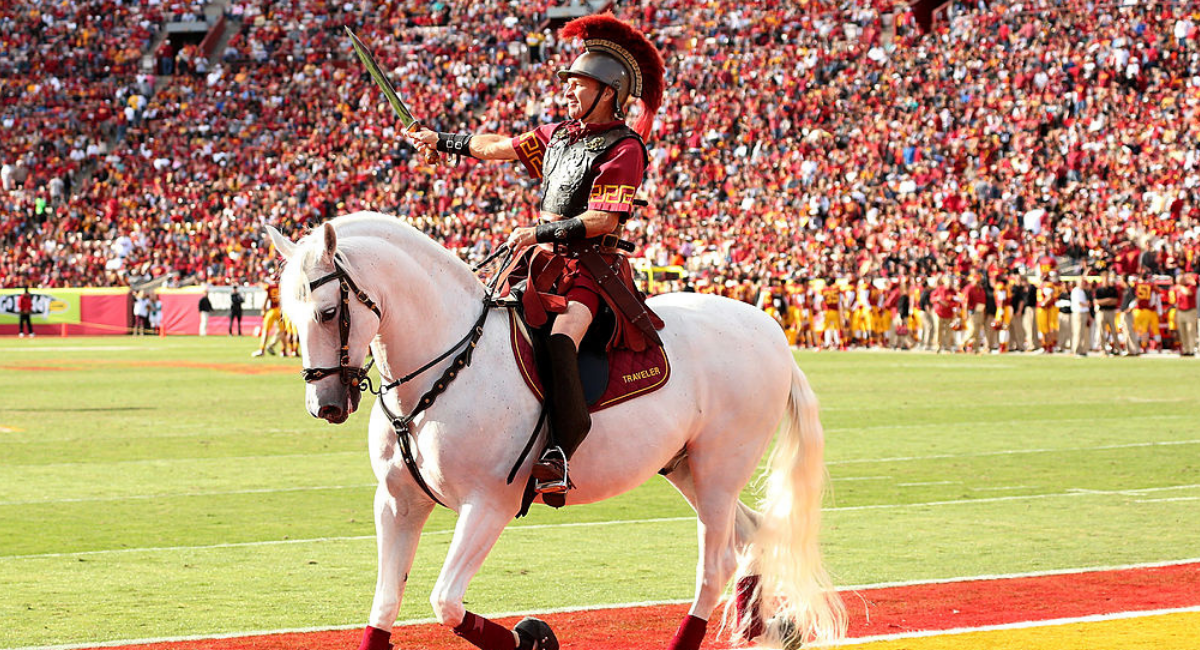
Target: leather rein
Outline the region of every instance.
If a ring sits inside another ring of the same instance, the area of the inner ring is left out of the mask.
[[[357,299],[382,320],[379,306],[358,287],[342,266],[335,261],[333,272],[309,283],[310,292],[331,281],[338,280],[340,285],[339,330],[340,338],[339,367],[304,368],[301,373],[306,383],[311,383],[332,375],[339,375],[341,383],[379,396],[378,402],[390,422],[397,439],[403,461],[416,483],[427,496],[439,505],[445,506],[434,494],[421,475],[412,450],[412,441],[416,439],[411,424],[418,415],[431,406],[439,395],[444,392],[462,369],[470,365],[472,355],[483,333],[485,322],[493,306],[498,305],[492,297],[501,274],[497,273],[485,294],[482,312],[467,334],[448,350],[421,367],[405,376],[375,388],[368,374],[374,359],[365,366],[352,366],[349,362],[350,306],[349,296],[352,291]],[[410,381],[444,360],[460,348],[462,349],[430,389],[423,394],[409,415],[398,415],[389,409],[383,396],[390,390]],[[508,267],[513,252],[504,247],[475,267],[476,272],[502,254],[508,253],[501,268]]]

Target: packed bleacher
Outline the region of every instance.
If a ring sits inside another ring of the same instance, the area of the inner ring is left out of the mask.
[[[885,22],[891,5],[856,1],[774,5],[719,0],[618,3],[616,13],[646,29],[665,55],[669,89],[650,147],[653,162],[642,192],[651,204],[630,223],[638,258],[651,265],[683,267],[687,278],[659,286],[723,292],[756,303],[779,282],[871,277],[883,285],[903,276],[918,285],[941,273],[1034,271],[1046,255],[1065,269],[1170,275],[1200,271],[1200,206],[1197,202],[1200,75],[1199,19],[1184,5],[1021,1],[962,5],[924,34],[904,12]],[[562,115],[554,72],[576,52],[543,26],[550,3],[384,1],[370,4],[251,0],[230,3],[226,14],[240,26],[228,44],[207,61],[192,48],[149,51],[165,19],[199,15],[195,3],[73,0],[49,7],[21,0],[0,11],[0,161],[2,165],[0,278],[5,286],[128,285],[156,278],[217,284],[260,280],[274,269],[261,229],[268,223],[296,232],[340,213],[369,208],[405,217],[466,258],[479,259],[535,213],[537,189],[519,167],[462,160],[430,168],[396,137],[396,124],[348,48],[341,26],[350,25],[369,43],[418,114],[437,129],[517,133]],[[141,67],[142,55],[153,54],[159,65]]]

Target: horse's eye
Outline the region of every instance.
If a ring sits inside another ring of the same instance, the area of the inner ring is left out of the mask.
[[[332,320],[336,317],[337,313],[337,308],[330,308],[320,313],[319,318],[321,322],[328,322]]]

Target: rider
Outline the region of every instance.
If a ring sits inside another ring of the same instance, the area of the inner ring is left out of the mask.
[[[549,394],[554,441],[533,468],[538,493],[565,493],[570,487],[566,463],[589,431],[591,422],[578,371],[578,347],[603,302],[613,310],[617,327],[608,346],[642,350],[659,341],[656,331],[663,322],[644,305],[644,297],[634,286],[628,261],[621,251],[633,248],[617,237],[630,213],[648,161],[645,147],[662,94],[663,63],[659,52],[638,30],[606,13],[573,20],[561,30],[562,40],[581,37],[587,49],[565,70],[558,71],[569,120],[544,125],[516,137],[493,134],[441,133],[422,128],[406,130],[403,135],[423,153],[440,152],[486,160],[519,160],[533,177],[542,180],[541,224],[514,229],[507,243],[519,255],[506,282],[509,288],[527,279],[522,299],[527,319],[535,328],[547,322],[547,312],[556,314],[547,346],[553,388]],[[642,105],[634,130],[624,123],[625,110],[631,98],[640,98]]]

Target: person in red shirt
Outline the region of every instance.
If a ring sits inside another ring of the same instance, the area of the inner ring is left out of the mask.
[[[1180,344],[1180,356],[1194,356],[1197,350],[1197,323],[1198,319],[1197,304],[1197,276],[1193,273],[1183,275],[1174,289],[1175,315],[1176,326]]]
[[[16,302],[19,324],[19,337],[25,337],[27,332],[30,337],[35,336],[32,326],[31,318],[33,311],[33,300],[28,287],[25,287],[23,293],[18,295]]]
[[[985,346],[983,332],[985,313],[986,295],[981,285],[980,275],[978,271],[972,271],[969,276],[969,281],[962,291],[962,300],[965,306],[967,317],[966,338],[961,349],[965,352],[969,350],[979,355]]]
[[[952,322],[959,316],[959,308],[958,295],[953,286],[953,277],[949,274],[944,274],[939,281],[939,286],[931,293],[931,302],[934,315],[934,330],[936,338],[935,346],[939,354],[944,351],[952,351],[956,348],[953,338]]]

